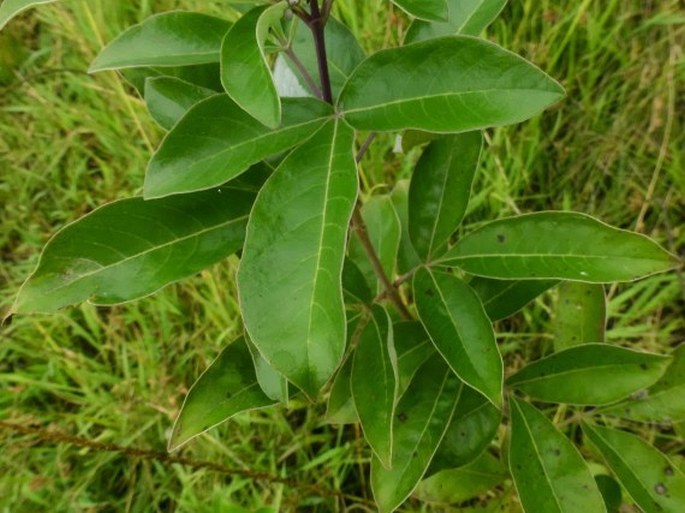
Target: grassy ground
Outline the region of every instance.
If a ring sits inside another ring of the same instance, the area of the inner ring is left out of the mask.
[[[20,317],[0,333],[0,426],[0,512],[208,511],[254,511],[265,506],[284,511],[366,510],[367,504],[322,496],[338,488],[367,501],[367,455],[356,429],[326,426],[320,419],[321,407],[247,414],[202,437],[182,452],[183,462],[162,461],[166,435],[188,387],[217,353],[239,330],[234,284],[235,262],[229,261],[139,303],[98,310],[86,304],[53,317]],[[564,207],[588,212],[610,223],[648,233],[673,251],[683,253],[685,208],[685,135],[683,131],[685,13],[679,0],[619,0],[556,2],[549,0],[513,0],[488,36],[535,62],[567,86],[568,99],[543,116],[517,127],[491,132],[485,161],[468,219],[472,223],[517,212]],[[35,263],[41,246],[56,229],[102,203],[140,192],[146,161],[162,134],[147,117],[143,104],[111,72],[91,77],[83,72],[100,47],[125,27],[156,11],[186,7],[213,13],[226,12],[220,1],[145,0],[141,1],[73,0],[22,16],[0,40],[0,313],[9,306],[16,289]],[[609,339],[663,353],[685,338],[683,277],[674,273],[610,289]],[[397,9],[387,16],[386,1],[337,0],[338,13],[359,35],[368,50],[397,43],[408,23]],[[511,351],[536,352],[549,340],[551,294],[499,328],[501,339]],[[382,139],[372,150],[363,167],[372,185],[382,185],[407,172]],[[675,453],[682,448],[673,432],[647,432],[663,447]],[[203,468],[202,459],[241,471],[242,475],[229,475],[226,468]],[[120,451],[106,443],[160,452],[143,454]],[[409,502],[404,511],[444,511]],[[319,489],[274,482],[273,478],[287,478]],[[518,511],[505,495],[505,511]]]

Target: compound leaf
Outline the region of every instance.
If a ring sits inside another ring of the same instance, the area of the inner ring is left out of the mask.
[[[221,78],[224,89],[237,104],[256,119],[268,127],[275,128],[279,126],[281,119],[281,104],[270,68],[267,62],[264,46],[271,26],[279,23],[289,5],[285,2],[281,2],[269,7],[259,6],[251,10],[240,18],[225,35],[221,48]]]
[[[604,405],[620,400],[637,391],[648,387],[656,382],[664,373],[671,359],[666,356],[650,353],[644,353],[605,344],[585,344],[558,352],[529,364],[507,380],[507,384],[543,401],[583,405]]]
[[[439,355],[436,354],[423,364],[397,405],[393,428],[394,441],[392,465],[390,469],[385,468],[377,458],[372,458],[371,471],[371,485],[375,499],[381,513],[387,513],[393,511],[409,497],[424,475],[443,437],[455,409],[462,383],[447,366]]]
[[[456,34],[478,36],[493,21],[506,5],[507,0],[447,0],[447,6],[448,10],[447,21],[430,22],[422,20],[414,20],[409,27],[405,36],[404,44],[408,44],[429,39]]]
[[[447,19],[448,13],[447,5],[445,0],[392,0],[395,4],[407,13],[417,18],[427,20],[443,21]]]
[[[43,251],[36,269],[22,286],[13,309],[13,313],[54,312],[66,306],[88,300],[94,304],[109,305],[130,301],[146,296],[166,285],[191,275],[223,259],[242,247],[249,212],[255,196],[252,192],[232,188],[230,184],[221,188],[194,194],[151,201],[136,198],[117,201],[101,207],[59,231],[48,243]]]
[[[376,456],[386,468],[390,467],[392,459],[393,431],[392,426],[398,389],[398,378],[397,357],[394,346],[392,325],[388,314],[381,306],[375,305],[372,309],[372,316],[362,331],[355,351],[352,365],[350,386],[356,410],[366,439]]]
[[[511,437],[509,445],[509,465],[513,479],[524,509],[527,513],[606,513],[603,498],[587,465],[574,445],[539,411],[529,404],[512,397],[510,401],[511,411]]]
[[[174,77],[163,76],[161,77],[151,77],[145,80],[144,96],[146,104],[152,118],[164,129],[170,130],[185,114],[192,106],[204,99],[217,94],[215,91],[190,83]]]
[[[311,98],[283,99],[283,124],[276,130],[269,129],[246,113],[226,95],[216,95],[200,102],[190,109],[166,136],[157,152],[150,161],[145,178],[144,194],[146,198],[153,198],[205,189],[221,184],[242,173],[252,165],[268,157],[285,151],[303,142],[326,123],[331,110],[326,104]]]
[[[0,30],[13,18],[25,10],[40,4],[45,4],[53,2],[57,0],[4,0],[0,6]]]
[[[464,237],[440,260],[440,264],[459,267],[469,273],[480,276],[504,279],[560,279],[598,283],[635,280],[645,276],[671,269],[679,263],[677,257],[667,252],[655,242],[642,235],[611,227],[585,214],[566,212],[541,212],[503,219],[489,223]]]
[[[272,405],[276,402],[263,393],[256,378],[251,356],[244,339],[241,337],[227,346],[205,371],[189,390],[173,428],[168,447],[170,451],[176,450],[187,442],[241,412],[262,408]]]
[[[579,282],[564,282],[559,284],[554,323],[554,349],[558,351],[583,344],[604,342],[606,319],[606,299],[603,285]]]
[[[408,216],[410,237],[414,247],[425,263],[445,248],[449,239],[461,222],[466,211],[474,177],[478,167],[483,143],[482,134],[477,131],[441,138],[430,143],[419,160],[412,175],[409,191]]]
[[[584,423],[583,431],[605,459],[609,467],[631,497],[645,513],[679,513],[685,510],[685,474],[664,455],[641,438],[625,432]]]
[[[339,98],[339,108],[352,126],[362,130],[393,131],[412,128],[436,133],[456,133],[521,122],[534,116],[562,98],[565,93],[562,87],[534,65],[490,42],[466,36],[448,36],[378,52],[361,63],[349,78]]]
[[[558,283],[556,280],[500,280],[476,276],[467,283],[477,294],[481,300],[488,316],[493,322],[506,318],[516,313],[540,295]]]
[[[420,319],[437,349],[457,375],[470,386],[484,394],[497,407],[502,404],[503,363],[496,342],[492,326],[477,296],[470,287],[456,276],[422,267],[415,274],[413,285],[415,302]]]
[[[219,62],[222,39],[231,26],[228,21],[201,13],[173,11],[151,16],[141,23],[130,28],[118,36],[103,49],[92,63],[89,72],[136,67],[175,66],[183,66]]]
[[[245,325],[252,340],[269,363],[310,396],[315,396],[339,366],[345,347],[346,324],[341,280],[348,225],[357,196],[357,172],[353,152],[353,130],[340,121],[331,121],[317,132],[306,146],[299,147],[288,156],[266,182],[259,194],[251,213],[243,255],[238,275],[238,289]]]

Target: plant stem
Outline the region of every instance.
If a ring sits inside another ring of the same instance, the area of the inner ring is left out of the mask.
[[[323,99],[323,93],[310,74],[303,64],[297,56],[291,47],[288,46],[284,48],[284,52],[293,64],[299,71],[311,92],[313,94],[319,99]]]
[[[404,319],[413,319],[398,292],[385,272],[379,257],[368,235],[368,231],[361,215],[359,203],[356,204],[352,217],[352,225],[372,265],[374,271],[387,293],[387,296]],[[333,97],[329,73],[324,31],[328,12],[321,13],[318,0],[310,0],[311,13],[308,23],[314,38],[317,59],[324,101],[333,105]],[[357,164],[364,155],[377,135],[371,132],[363,144],[356,157]],[[330,4],[325,4],[329,6],[325,11],[330,11]]]
[[[324,33],[326,18],[320,11],[318,0],[310,0],[311,16],[309,24],[311,30],[314,38],[317,60],[324,101],[331,104],[333,103],[332,91],[328,65]]]

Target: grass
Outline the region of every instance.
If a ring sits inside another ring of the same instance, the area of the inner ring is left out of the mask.
[[[163,453],[166,436],[187,389],[216,354],[240,331],[234,284],[236,261],[230,260],[140,302],[99,310],[86,304],[52,317],[21,317],[0,332],[0,420],[42,431],[38,433],[0,425],[0,512],[193,511],[255,511],[264,506],[276,511],[364,511],[366,503],[321,496],[306,486],[346,492],[370,500],[366,477],[369,456],[358,430],[325,425],[321,419],[322,405],[248,414],[206,434],[181,452],[182,457],[241,470],[241,476],[202,466],[164,461],[161,455],[134,455],[95,443],[142,448]],[[550,0],[512,1],[487,36],[532,60],[566,85],[569,98],[544,115],[519,126],[490,132],[488,149],[467,220],[469,225],[518,212],[560,208],[586,211],[610,223],[649,234],[675,252],[683,253],[685,208],[685,138],[682,119],[685,70],[682,51],[685,16],[679,0],[616,0],[561,3]],[[155,0],[124,2],[74,0],[40,8],[16,21],[0,37],[0,313],[8,307],[17,288],[35,264],[41,247],[58,228],[104,202],[140,193],[146,161],[163,134],[147,117],[143,103],[112,72],[89,77],[84,71],[101,46],[126,27],[155,12],[179,7],[226,14],[223,2]],[[683,277],[673,273],[610,289],[608,340],[663,353],[685,338]],[[337,14],[356,31],[367,51],[398,43],[408,23],[404,15],[380,2],[337,0]],[[501,341],[511,354],[539,354],[552,332],[554,294],[549,294],[514,318],[498,325]],[[389,136],[374,145],[363,165],[371,189],[407,175],[408,166],[392,154]],[[674,455],[684,447],[675,432],[646,427],[644,433]],[[517,512],[515,501],[506,494],[488,502]],[[299,482],[300,487],[255,478],[258,472]],[[448,511],[409,501],[404,511]],[[73,437],[68,443],[54,432]]]

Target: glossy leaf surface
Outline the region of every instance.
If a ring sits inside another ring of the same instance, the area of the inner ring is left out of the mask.
[[[348,225],[357,196],[357,173],[353,152],[353,131],[343,123],[331,121],[312,137],[307,145],[299,147],[288,156],[268,180],[260,192],[251,213],[238,279],[240,302],[246,327],[253,341],[267,361],[310,396],[315,396],[336,370],[344,353],[346,327],[341,280]]]
[[[643,393],[638,393],[630,400],[602,410],[604,414],[614,415],[634,420],[646,422],[674,422],[685,421],[685,344],[681,344],[673,353],[673,360],[662,377],[651,387]]]
[[[264,47],[271,26],[279,22],[288,6],[286,2],[281,2],[266,8],[259,6],[251,10],[240,18],[225,35],[221,48],[221,79],[225,90],[238,105],[260,122],[271,128],[279,126],[281,119],[281,104],[266,56]]]
[[[429,475],[447,469],[461,467],[471,463],[483,453],[495,436],[500,425],[502,414],[484,396],[467,386],[463,386],[460,392],[458,403],[450,424],[438,450],[435,455],[428,472]]]
[[[685,510],[685,474],[664,455],[637,436],[625,432],[603,427],[583,424],[583,430],[594,446],[598,449],[617,478],[639,507],[646,513],[679,513]]]
[[[470,287],[456,276],[439,271],[420,268],[415,275],[413,284],[416,307],[421,321],[437,349],[457,375],[469,385],[481,392],[494,404],[498,406],[502,404],[502,389],[503,367],[492,326],[477,296]]]
[[[481,300],[488,316],[493,321],[504,319],[516,313],[540,295],[558,283],[556,280],[500,280],[475,276],[468,284],[475,291]]]
[[[330,78],[333,95],[336,99],[344,84],[353,71],[364,59],[365,55],[354,35],[349,28],[335,18],[330,17],[325,27],[325,38]],[[311,32],[304,24],[298,23],[291,44],[292,52],[299,60],[318,86],[319,82],[319,73],[315,47]],[[291,58],[291,54],[285,53],[285,59],[290,69],[295,75],[302,88],[309,90],[302,73],[294,64]]]
[[[401,238],[401,225],[390,196],[386,195],[378,195],[370,198],[361,208],[361,214],[367,230],[367,235],[379,258],[387,277],[393,275]],[[356,233],[355,233],[350,243],[349,253],[351,259],[355,262],[370,284],[374,284],[373,289],[376,294],[383,290],[383,286],[377,278],[371,263]]]
[[[251,356],[244,339],[240,337],[223,350],[189,390],[173,428],[168,450],[175,450],[193,438],[224,422],[240,412],[266,407],[276,403],[262,392],[256,378]]]
[[[357,129],[387,131],[413,128],[430,132],[449,133],[470,131],[490,127],[518,123],[536,115],[563,97],[564,92],[561,86],[536,67],[518,56],[484,40],[463,36],[452,36],[425,41],[402,47],[380,51],[361,63],[350,77],[339,98],[339,106],[348,122]]]
[[[583,344],[604,342],[606,319],[606,299],[603,285],[578,282],[564,282],[559,285],[554,324],[554,349],[558,351]]]
[[[461,382],[447,366],[437,353],[422,365],[409,387],[398,403],[393,427],[394,439],[392,469],[386,469],[377,458],[373,458],[371,466],[371,485],[375,499],[381,513],[391,512],[406,500],[416,487],[425,473],[435,452],[439,445],[449,424],[456,405]]]
[[[489,453],[484,453],[474,461],[462,467],[443,470],[423,480],[419,485],[414,493],[414,497],[426,502],[453,504],[461,503],[485,493],[501,483],[508,478],[508,473],[502,463]]]
[[[408,210],[409,232],[413,246],[424,261],[428,261],[434,256],[444,250],[450,237],[461,223],[467,208],[473,181],[479,163],[483,141],[482,134],[477,131],[441,138],[430,143],[419,160],[413,172],[410,184]]]
[[[409,233],[408,209],[409,185],[409,180],[404,179],[397,181],[391,194],[391,198],[399,219],[401,227],[401,235],[400,244],[397,261],[397,273],[402,274],[407,273],[421,264],[421,259],[413,245]]]
[[[107,45],[99,54],[91,65],[89,72],[135,67],[162,66],[182,66],[218,62],[222,39],[232,25],[227,21],[200,13],[173,11],[152,16],[125,31]]]
[[[285,99],[283,103],[283,123],[277,130],[270,130],[246,113],[226,95],[218,95],[207,99],[194,106],[169,132],[149,164],[146,175],[144,192],[146,199],[205,189],[219,185],[242,173],[252,165],[268,157],[282,152],[305,141],[326,122],[326,116],[331,115],[330,107],[315,99]]]
[[[215,91],[172,77],[148,78],[145,82],[145,88],[144,93],[145,101],[151,116],[161,127],[167,130],[171,129],[185,114],[192,106],[204,99],[217,94]]]
[[[23,285],[13,308],[14,313],[53,312],[66,306],[86,301],[102,305],[116,304],[144,297],[166,285],[191,275],[221,260],[241,248],[245,235],[248,214],[255,196],[253,193],[227,187],[184,196],[152,201],[136,198],[117,201],[99,208],[59,231],[46,245],[36,269]]]
[[[435,349],[431,341],[429,336],[420,322],[416,321],[400,321],[393,325],[394,344],[397,355],[398,365],[398,398],[405,392],[418,370],[428,358],[435,354]]]
[[[0,30],[14,17],[24,11],[32,7],[42,4],[52,3],[57,0],[4,0],[0,5]]]
[[[430,22],[422,20],[414,20],[408,29],[403,44],[408,44],[438,37],[458,34],[474,36],[478,36],[497,16],[502,11],[508,0],[447,0],[448,15],[447,20],[442,22]]]
[[[667,252],[655,242],[642,235],[611,227],[585,214],[566,212],[542,212],[503,219],[488,224],[462,238],[441,260],[443,264],[462,268],[469,273],[486,277],[506,279],[561,279],[599,283],[618,281],[629,281],[673,268],[678,262],[675,256]]]
[[[387,313],[382,307],[375,305],[372,309],[372,316],[361,333],[354,355],[351,376],[351,391],[357,413],[366,439],[376,456],[386,468],[390,467],[392,459],[393,431],[392,427],[398,388],[397,355],[395,351],[391,321]]]
[[[604,502],[592,474],[575,446],[539,411],[529,404],[512,397],[510,401],[511,411],[511,435],[509,447],[509,466],[522,504],[526,513],[606,513]]]
[[[634,392],[648,387],[656,382],[664,373],[670,361],[669,357],[651,353],[644,353],[605,344],[586,344],[555,353],[530,364],[507,380],[507,384],[543,401],[584,405],[603,405],[622,399]]]
[[[448,13],[446,2],[445,0],[392,0],[395,4],[407,13],[417,18],[428,20],[446,20]]]

